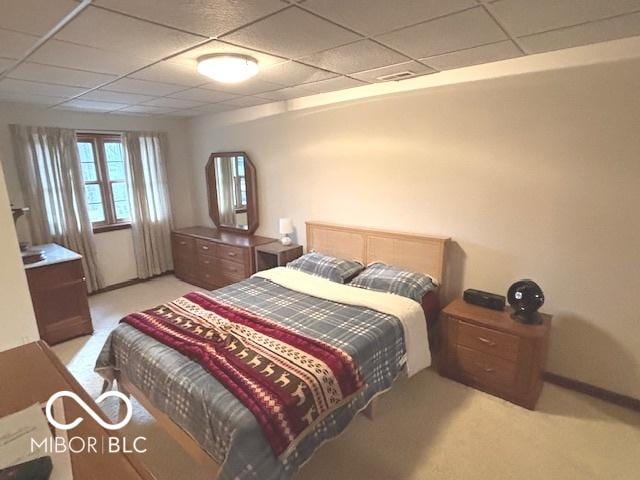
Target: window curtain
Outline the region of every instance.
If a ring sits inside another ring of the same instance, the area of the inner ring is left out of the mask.
[[[84,187],[77,148],[75,130],[50,127],[39,127],[10,125],[18,173],[25,202],[30,209],[28,217],[32,243],[39,244],[55,242],[81,254],[88,291],[91,292],[100,289],[103,285],[96,258],[92,226],[88,214],[84,192]]]
[[[165,165],[167,154],[167,140],[165,134],[152,132],[127,132],[122,135],[129,172],[129,189],[131,201],[132,230],[138,278],[147,278],[171,270],[173,266],[170,238],[172,225],[171,213]]]

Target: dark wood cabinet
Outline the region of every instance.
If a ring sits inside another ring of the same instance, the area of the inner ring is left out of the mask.
[[[43,249],[46,256],[45,260],[25,266],[26,274],[39,331],[40,337],[51,345],[79,336],[93,333],[82,261],[82,257],[78,254],[56,244],[48,244],[37,247]]]
[[[496,311],[469,304],[458,298],[442,310],[440,323],[442,352],[438,362],[439,370],[442,375],[495,395],[530,409],[534,409],[542,388],[548,345],[551,321],[551,316],[542,313],[542,323],[538,325],[524,325],[512,319],[509,311]]]
[[[184,281],[208,289],[215,289],[247,278],[256,271],[254,250],[257,246],[277,241],[272,238],[228,232],[206,227],[189,227],[172,231],[172,244],[175,276]]]

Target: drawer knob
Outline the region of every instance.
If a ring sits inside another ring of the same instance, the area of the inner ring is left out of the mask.
[[[204,262],[207,266],[208,264],[209,266],[210,262],[209,260],[205,260]]]
[[[186,241],[180,241],[179,244],[182,245],[186,245]]]
[[[205,245],[204,244],[201,248],[204,250],[209,250],[209,247]]]
[[[479,341],[487,345],[492,347],[496,346],[496,343],[485,338],[481,337],[477,337]]]
[[[236,255],[236,253],[234,252],[228,252],[228,256],[233,257],[237,256]]]
[[[489,367],[485,367],[482,365],[478,363],[474,364],[479,368],[483,370],[483,371],[487,373],[491,373],[494,372],[494,368]]]

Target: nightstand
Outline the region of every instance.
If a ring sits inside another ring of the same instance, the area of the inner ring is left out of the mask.
[[[441,313],[442,356],[439,370],[442,375],[533,410],[541,391],[548,347],[551,322],[551,315],[542,314],[542,323],[537,325],[526,325],[511,319],[510,310],[496,311],[469,304],[458,298],[448,305]]]
[[[302,255],[303,251],[303,247],[300,245],[283,245],[279,242],[274,242],[255,247],[255,257],[256,271],[264,270],[280,266],[284,266],[289,262],[294,260]]]

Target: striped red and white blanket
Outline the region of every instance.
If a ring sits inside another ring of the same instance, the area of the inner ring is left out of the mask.
[[[287,327],[197,292],[193,292],[155,308],[126,316],[121,320],[197,362],[221,383],[254,414],[274,452],[279,458],[285,458],[314,426],[327,415],[359,393],[364,385],[359,369],[347,353],[326,343],[302,335]]]

